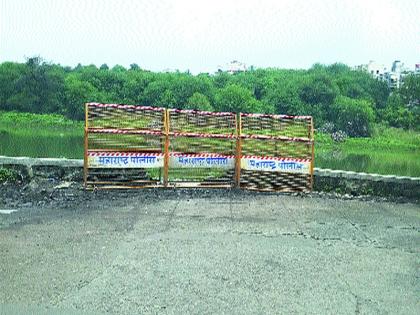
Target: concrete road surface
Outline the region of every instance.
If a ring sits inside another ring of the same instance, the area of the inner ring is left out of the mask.
[[[133,192],[99,192],[85,202],[47,205],[41,208],[31,207],[0,213],[0,314],[273,314],[420,314],[420,205],[369,201],[332,199],[310,196],[306,197],[226,191],[207,192],[169,191],[137,191]]]

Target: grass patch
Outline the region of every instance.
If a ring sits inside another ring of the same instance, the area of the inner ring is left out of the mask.
[[[19,176],[18,175],[17,171],[11,169],[1,168],[0,169],[0,183],[11,182],[15,182],[17,181]]]

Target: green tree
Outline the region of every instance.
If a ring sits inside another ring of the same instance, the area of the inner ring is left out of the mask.
[[[148,106],[163,107],[167,107],[171,105],[173,106],[175,102],[172,94],[171,96],[169,92],[165,92],[170,89],[170,82],[166,80],[156,80],[149,83],[145,88],[142,97],[142,103]],[[167,104],[169,100],[170,104]]]
[[[14,94],[7,99],[8,106],[16,110],[39,113],[43,113],[62,112],[62,107],[64,84],[64,78],[65,74],[63,68],[57,65],[51,65],[46,63],[39,57],[28,58],[28,59],[25,65],[25,69],[17,80],[15,80]]]
[[[67,77],[65,81],[65,94],[64,101],[66,106],[65,115],[71,119],[80,120],[84,119],[84,103],[89,102],[95,101],[100,102],[98,90],[90,83],[85,81],[80,80],[77,75],[73,74]]]
[[[25,64],[16,63],[10,62],[7,62],[0,64],[0,109],[7,110],[17,110],[8,100],[15,96],[16,92],[16,83],[25,72],[26,68]]]
[[[134,63],[133,63],[131,64],[130,65],[130,70],[136,71],[141,69],[140,68],[138,64]]]
[[[213,109],[207,97],[199,92],[195,92],[188,100],[185,108],[188,109],[194,109],[206,111],[212,111]]]
[[[403,101],[407,109],[414,115],[415,119],[416,128],[420,128],[420,75],[410,75],[404,79],[404,83],[400,89],[400,93]]]
[[[313,75],[306,78],[306,79],[300,88],[299,97],[304,103],[313,105],[317,104],[321,104],[327,107],[333,104],[334,100],[339,95],[339,90],[337,86],[333,82],[330,77],[324,74],[319,75]]]
[[[385,109],[381,113],[385,121],[391,126],[401,128],[410,128],[414,127],[416,118],[414,113],[409,110],[409,107],[404,104],[404,100],[400,93],[394,92],[388,99],[387,105]]]
[[[371,135],[373,124],[375,117],[371,102],[367,100],[357,100],[342,96],[339,96],[335,101],[332,107],[332,113],[335,117],[334,122],[337,128],[346,132],[350,137],[359,136],[365,137]]]
[[[373,79],[369,74],[362,71],[355,71],[342,64],[323,65],[316,64],[308,70],[266,69],[256,69],[232,75],[225,72],[220,72],[214,75],[204,74],[194,76],[187,72],[155,73],[140,69],[137,64],[131,64],[128,70],[116,64],[111,70],[105,63],[99,68],[94,65],[84,66],[80,64],[73,68],[46,63],[39,57],[28,58],[26,63],[0,63],[0,109],[42,113],[56,112],[65,114],[74,119],[82,118],[84,101],[93,101],[184,108],[214,109],[222,111],[274,113],[296,115],[312,115],[317,126],[329,121],[345,130],[351,135],[366,135],[370,133],[373,116],[376,123],[384,122],[392,126],[404,128],[420,128],[420,76],[408,76],[400,89],[393,91],[392,95],[384,82]]]
[[[240,112],[259,112],[260,108],[260,104],[253,96],[252,92],[247,89],[235,84],[232,84],[218,91],[216,95],[215,104],[215,109],[219,111]]]

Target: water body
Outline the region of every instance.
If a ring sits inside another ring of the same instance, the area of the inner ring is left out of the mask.
[[[337,169],[360,172],[382,174],[386,175],[390,174],[403,176],[420,177],[420,150],[393,151],[389,150],[382,150],[370,152],[369,153],[361,151],[361,153],[347,152],[342,149],[316,149],[315,166],[321,168]]]
[[[0,155],[11,156],[45,157],[61,157],[78,159],[83,158],[84,147],[83,146],[83,137],[72,134],[71,135],[64,133],[53,133],[41,135],[36,132],[32,134],[15,134],[4,132],[0,134]]]
[[[315,147],[315,167],[345,170],[360,172],[406,176],[420,177],[420,150],[393,151],[391,150],[370,150],[366,151],[366,148],[361,148],[360,152],[346,152],[345,149],[338,147],[333,148],[320,145]],[[48,157],[83,158],[83,137],[80,135],[61,133],[50,133],[43,135],[35,134],[16,135],[4,132],[0,134],[0,155],[13,156]]]

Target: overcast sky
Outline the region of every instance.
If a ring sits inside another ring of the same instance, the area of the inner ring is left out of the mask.
[[[216,71],[218,66],[235,59],[256,67],[307,68],[316,62],[326,63],[343,62],[352,66],[375,60],[389,67],[394,59],[400,59],[411,69],[415,63],[420,63],[420,0],[258,0],[208,0],[150,1],[134,0],[0,0],[0,61],[24,61],[25,57],[39,55],[47,60],[65,65],[74,66],[79,63],[100,65],[105,62],[110,66],[120,64],[126,67],[135,62],[142,68],[157,71],[168,69],[190,70],[194,73]]]

